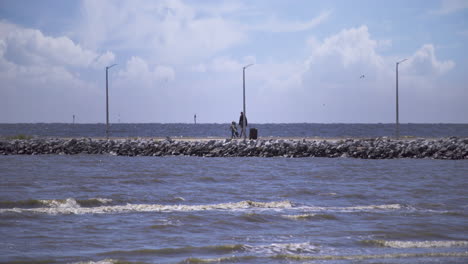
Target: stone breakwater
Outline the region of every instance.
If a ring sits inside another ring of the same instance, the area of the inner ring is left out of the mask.
[[[174,156],[178,155],[212,157],[344,157],[371,159],[417,158],[452,159],[468,159],[468,138],[458,138],[454,137],[435,139],[399,139],[383,138],[355,139],[319,140],[263,139],[243,141],[226,139],[222,140],[186,140],[182,139],[174,140],[168,138],[164,140],[144,139],[93,139],[89,138],[71,139],[65,139],[39,138],[23,140],[0,140],[0,155],[72,154],[106,154],[126,156]]]

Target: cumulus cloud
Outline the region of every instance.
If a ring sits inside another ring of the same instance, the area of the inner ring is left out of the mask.
[[[455,63],[450,60],[445,61],[441,61],[436,58],[434,45],[430,44],[425,44],[410,57],[407,66],[403,64],[402,67],[408,67],[411,73],[418,75],[426,75],[443,74],[455,67]]]
[[[304,32],[317,27],[329,19],[331,12],[326,11],[311,19],[299,20],[280,20],[275,15],[253,10],[263,17],[259,20],[250,13],[243,18],[246,6],[238,2],[218,2],[205,5],[177,0],[159,1],[104,1],[83,1],[80,23],[73,33],[73,39],[65,35],[51,36],[37,29],[27,28],[0,21],[0,112],[7,112],[13,109],[20,112],[11,119],[2,115],[0,121],[63,121],[73,113],[88,122],[103,122],[105,115],[99,116],[104,110],[105,89],[104,66],[114,63],[120,64],[109,72],[111,121],[118,112],[123,120],[130,122],[190,122],[195,111],[203,122],[225,122],[237,117],[242,105],[242,66],[252,63],[256,64],[247,70],[246,77],[248,114],[253,122],[388,122],[393,120],[394,108],[395,61],[404,58],[410,59],[402,65],[400,74],[402,98],[418,98],[420,107],[433,98],[439,98],[437,86],[443,75],[455,68],[455,62],[441,57],[434,45],[429,43],[410,53],[386,55],[382,52],[392,46],[392,38],[376,39],[366,25],[341,29],[325,37],[310,36],[306,44],[306,54],[280,60],[275,52],[283,47],[271,46],[271,57],[259,56],[243,56],[245,51],[237,46],[247,43],[261,30],[274,37],[280,36],[271,33],[293,32],[303,40]],[[247,54],[254,54],[256,43],[252,43]],[[117,62],[115,52],[123,59]]]
[[[378,41],[371,39],[367,26],[360,26],[362,27],[345,29],[340,32],[325,39],[323,42],[319,43],[310,38],[309,42],[312,50],[312,56],[309,61],[311,61],[317,58],[338,56],[343,66],[346,67],[359,62],[367,63],[374,66],[378,66],[382,64],[381,58],[377,55],[376,50],[378,46]]]
[[[0,32],[2,33],[0,37],[3,44],[2,55],[8,60],[19,65],[40,65],[45,66],[49,65],[81,67],[85,68],[90,67],[98,68],[112,62],[115,58],[114,53],[107,51],[103,55],[91,50],[82,48],[79,44],[75,43],[66,36],[56,37],[45,36],[40,30],[25,28],[4,22],[0,22]]]
[[[130,82],[139,83],[145,83],[145,85],[150,86],[156,82],[161,81],[170,81],[174,80],[175,76],[175,72],[173,68],[169,66],[159,65],[153,67],[149,66],[147,62],[143,59],[136,56],[132,56],[127,62],[125,68],[118,73],[118,78],[127,83],[132,83]]]
[[[88,81],[80,75],[81,71],[101,69],[116,58],[112,52],[100,53],[83,47],[65,36],[55,37],[46,35],[39,30],[21,27],[17,25],[2,21],[0,25],[0,79],[2,83],[0,101],[0,111],[7,114],[2,116],[0,122],[34,122],[38,120],[46,122],[67,121],[71,115],[79,111],[81,119],[86,117],[91,121],[97,122],[95,112],[99,106],[96,101],[102,93],[97,87],[95,81]],[[83,107],[85,100],[89,105]]]
[[[379,51],[380,47],[390,45],[390,42],[373,39],[366,25],[360,27],[344,29],[337,33],[320,40],[313,37],[309,38],[308,43],[311,54],[304,64],[305,69],[300,77],[301,84],[302,89],[297,89],[291,93],[303,94],[301,97],[297,97],[289,103],[289,107],[302,104],[307,106],[304,112],[295,113],[304,118],[311,117],[320,122],[331,120],[341,121],[354,120],[361,122],[387,122],[393,119],[394,104],[388,98],[394,98],[395,68],[396,57],[382,55]],[[433,98],[438,89],[431,89],[439,76],[449,71],[455,67],[455,63],[451,60],[443,61],[436,58],[436,50],[432,44],[426,44],[409,56],[409,61],[401,65],[400,77],[404,91],[408,97],[417,95],[420,100]],[[364,79],[359,77],[365,75]]]
[[[358,68],[362,70],[374,72],[382,72],[391,69],[389,66],[394,65],[394,58],[382,56],[378,52],[378,47],[391,45],[387,39],[383,41],[372,39],[366,25],[355,28],[345,29],[336,34],[326,38],[322,41],[318,41],[313,37],[308,40],[309,46],[311,50],[311,56],[307,59],[306,64],[309,67],[324,65],[337,64],[344,69],[348,68],[351,70]],[[436,58],[434,45],[430,44],[425,44],[412,55],[409,57],[409,61],[401,66],[411,69],[410,74],[422,75],[443,74],[455,67],[455,63],[451,60],[441,61]]]
[[[148,54],[164,63],[183,63],[203,59],[245,41],[246,35],[238,25],[238,23],[213,15],[199,16],[200,12],[194,7],[190,6],[179,0],[171,1],[83,1],[83,23],[81,33],[81,40],[91,47],[110,46],[120,50],[131,49]]]

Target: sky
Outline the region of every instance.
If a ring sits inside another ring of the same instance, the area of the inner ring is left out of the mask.
[[[111,123],[192,123],[196,113],[198,123],[228,123],[238,119],[243,106],[243,65],[255,64],[245,70],[246,111],[250,123],[394,123],[396,116],[396,62],[407,59],[399,65],[399,114],[401,123],[468,123],[468,0],[389,1],[379,0],[359,1],[262,0],[228,1],[208,0],[128,1],[106,0],[73,1],[51,0],[32,1],[18,0],[0,0],[0,123],[72,122],[74,114],[77,123],[106,123],[106,66],[117,64],[109,70],[109,107]]]

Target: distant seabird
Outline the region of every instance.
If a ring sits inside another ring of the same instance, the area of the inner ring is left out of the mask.
[[[361,75],[360,78],[365,78],[365,75]]]

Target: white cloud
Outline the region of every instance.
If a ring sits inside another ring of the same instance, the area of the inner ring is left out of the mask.
[[[406,105],[408,112],[417,113],[422,111],[405,104],[405,100],[418,98],[418,105],[437,110],[436,99],[444,97],[448,106],[453,98],[461,98],[467,94],[462,84],[446,85],[444,75],[455,68],[455,62],[442,56],[434,44],[425,44],[413,52],[388,55],[392,42],[392,38],[376,39],[366,26],[345,28],[323,38],[309,37],[305,53],[301,49],[285,60],[278,60],[278,53],[284,52],[282,34],[266,34],[275,40],[259,57],[253,50],[259,47],[254,35],[261,31],[271,33],[295,32],[294,39],[304,39],[306,33],[328,21],[331,12],[322,12],[316,18],[301,20],[279,20],[287,14],[280,11],[276,15],[240,2],[222,1],[207,4],[195,2],[171,1],[84,1],[82,6],[83,18],[75,30],[71,30],[73,39],[66,35],[51,36],[37,29],[27,28],[0,21],[0,112],[20,112],[14,115],[1,115],[0,121],[30,121],[63,122],[73,113],[87,122],[103,122],[105,90],[104,66],[114,63],[120,64],[109,71],[111,118],[119,113],[125,122],[191,122],[195,112],[203,122],[226,122],[236,118],[242,106],[242,66],[254,63],[246,72],[248,118],[254,122],[393,122],[394,108],[395,62],[400,59],[409,58],[400,68],[402,117]],[[125,61],[116,61],[116,53],[119,58],[130,58]],[[445,86],[443,94],[438,86]],[[422,119],[414,114],[415,121]],[[272,55],[264,59],[266,52]],[[456,85],[458,92],[452,90]]]
[[[72,114],[79,112],[79,117],[92,122],[99,121],[95,114],[99,107],[98,98],[102,95],[102,91],[98,88],[95,81],[88,81],[82,78],[81,73],[90,70],[103,69],[105,65],[112,62],[116,56],[111,52],[99,53],[90,49],[86,49],[65,36],[55,37],[45,35],[39,30],[22,27],[3,21],[0,24],[0,79],[2,83],[0,90],[0,112],[9,113],[1,116],[0,122],[35,122],[39,121],[46,122],[69,121]]]
[[[291,101],[285,100],[287,107],[282,111],[290,111],[294,106],[303,105],[305,111],[293,113],[307,120],[316,120],[316,122],[326,122],[331,119],[341,123],[351,119],[357,122],[390,122],[393,118],[394,105],[392,101],[394,97],[395,69],[395,63],[398,59],[380,54],[378,48],[390,44],[390,43],[372,38],[366,26],[346,29],[321,40],[312,37],[307,40],[312,53],[305,63],[305,72],[301,75],[302,83],[302,88],[291,91],[292,95],[296,95]],[[409,56],[409,61],[401,65],[400,78],[403,89],[402,98],[418,98],[420,105],[434,103],[432,99],[439,96],[440,90],[434,87],[440,76],[454,68],[456,64],[451,60],[441,61],[436,56],[436,50],[432,44],[426,44]],[[402,104],[405,111],[419,112],[407,105],[403,99]],[[407,114],[408,119],[415,117]],[[365,74],[365,78],[359,77]]]
[[[72,40],[65,36],[57,37],[46,36],[39,30],[24,28],[4,22],[0,22],[1,39],[3,43],[2,54],[8,60],[16,64],[23,65],[43,65],[41,66],[54,65],[79,67],[88,68],[86,67],[101,68],[107,64],[112,62],[115,58],[114,54],[108,51],[103,54],[99,54],[91,50],[82,48],[79,44],[75,44]]]
[[[164,63],[177,63],[181,64],[204,59],[245,41],[247,36],[236,23],[218,16],[212,15],[199,16],[197,9],[177,0],[171,1],[83,1],[83,21],[81,36],[82,41],[87,45],[93,47],[110,46],[120,50],[130,49],[143,53]]]
[[[310,62],[318,58],[338,56],[342,64],[346,67],[359,62],[366,63],[375,66],[379,66],[383,63],[381,57],[377,55],[376,50],[379,44],[378,41],[371,39],[367,26],[362,26],[358,28],[345,29],[335,35],[328,37],[321,44],[312,38],[308,42],[312,50],[312,57],[308,60]]]
[[[357,66],[368,70],[379,71],[386,71],[389,65],[393,65],[396,61],[395,59],[383,56],[378,53],[378,48],[382,46],[391,45],[391,40],[386,40],[382,41],[372,39],[366,26],[362,26],[357,28],[344,29],[339,33],[326,38],[322,42],[318,41],[314,38],[309,38],[308,43],[312,51],[312,55],[306,62],[307,65],[323,65],[340,63],[343,68],[354,68]],[[425,44],[412,55],[409,57],[409,61],[401,66],[410,69],[412,74],[423,75],[442,74],[452,69],[456,65],[452,60],[441,61],[436,58],[434,45],[430,44]]]
[[[173,68],[168,66],[160,65],[153,67],[149,66],[147,62],[143,59],[137,56],[133,56],[128,60],[124,69],[118,72],[118,76],[123,82],[131,84],[132,83],[143,83],[147,86],[151,86],[155,83],[161,81],[171,81],[175,79],[175,72]]]
[[[436,58],[434,45],[430,44],[425,44],[410,57],[407,65],[403,64],[402,63],[402,67],[408,67],[412,74],[419,75],[426,75],[443,74],[455,67],[455,63],[450,60],[444,61],[440,61]]]
[[[101,47],[106,46],[116,50],[124,51],[131,49],[166,64],[193,64],[217,56],[222,52],[248,41],[249,34],[253,31],[284,32],[295,32],[308,30],[317,26],[327,20],[331,12],[327,11],[321,13],[316,17],[307,21],[295,21],[279,20],[273,16],[266,22],[258,21],[257,17],[250,17],[250,24],[239,19],[239,11],[246,8],[241,4],[230,2],[220,2],[210,6],[201,4],[189,5],[180,0],[164,1],[97,1],[83,1],[83,21],[81,33],[81,41],[90,47]]]
[[[330,11],[325,11],[327,12],[323,12],[316,17],[308,21],[289,21],[279,20],[275,17],[271,17],[265,22],[258,24],[249,25],[248,29],[252,30],[272,32],[276,33],[283,32],[296,32],[309,30],[321,24],[328,19],[331,13]]]

